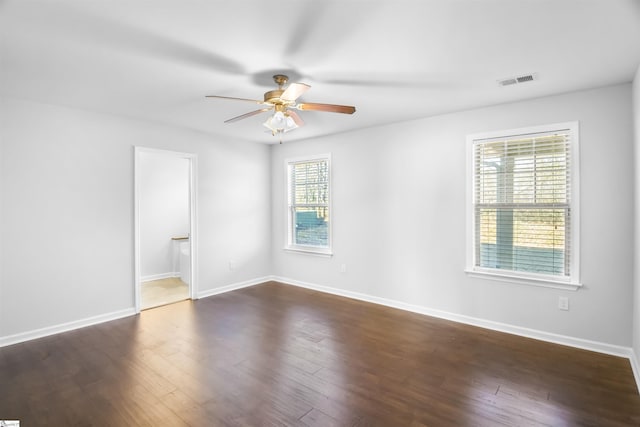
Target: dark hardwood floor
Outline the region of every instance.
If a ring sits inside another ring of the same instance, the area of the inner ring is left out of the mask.
[[[640,425],[640,401],[628,360],[509,335],[275,283],[268,283],[196,301],[187,301],[147,311],[135,316],[0,349],[0,419],[21,419],[21,426],[364,426],[621,426]]]

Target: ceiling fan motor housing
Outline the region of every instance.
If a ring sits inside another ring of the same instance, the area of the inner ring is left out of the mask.
[[[280,98],[284,91],[283,86],[289,81],[289,77],[283,74],[277,74],[273,76],[274,82],[278,85],[278,89],[270,91],[264,93],[264,102],[270,103],[277,106],[280,105],[290,104],[289,102],[285,101]]]
[[[269,91],[264,93],[264,102],[270,103],[276,105],[285,103],[280,99],[280,97],[284,91],[284,90],[280,89],[276,89],[276,90]]]

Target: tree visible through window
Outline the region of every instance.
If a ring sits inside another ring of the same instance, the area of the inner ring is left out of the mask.
[[[288,177],[289,239],[288,246],[293,248],[298,247],[313,250],[330,248],[330,209],[329,205],[330,189],[330,166],[328,157],[288,162]]]
[[[473,139],[473,215],[474,225],[473,246],[474,270],[482,269],[550,276],[570,281],[573,275],[572,230],[573,213],[572,192],[572,129],[559,129],[550,131],[497,138]]]

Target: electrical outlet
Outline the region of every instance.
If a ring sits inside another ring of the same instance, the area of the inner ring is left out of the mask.
[[[561,310],[569,311],[569,298],[567,297],[560,296],[558,300],[558,308]]]
[[[341,264],[340,268],[340,272],[342,273],[346,273],[347,271],[347,265],[345,264]]]

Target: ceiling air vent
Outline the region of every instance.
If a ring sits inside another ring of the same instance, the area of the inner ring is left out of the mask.
[[[534,74],[523,75],[515,77],[512,77],[504,79],[498,81],[499,86],[506,86],[533,81],[537,79],[537,74],[533,73]]]
[[[521,76],[516,78],[519,84],[520,83],[531,81],[535,80],[533,75],[527,75],[525,76]]]

